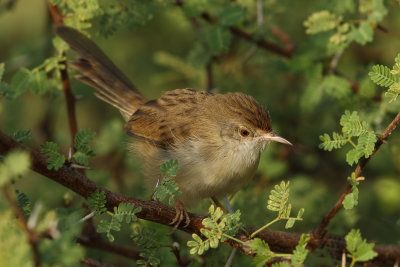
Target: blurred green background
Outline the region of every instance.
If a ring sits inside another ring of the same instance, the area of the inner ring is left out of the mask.
[[[292,232],[308,232],[316,228],[335,203],[347,184],[347,178],[354,169],[346,163],[345,154],[351,147],[328,153],[318,148],[320,134],[340,131],[339,120],[345,109],[358,111],[362,118],[368,121],[377,133],[381,133],[399,110],[400,105],[395,102],[388,104],[383,98],[384,89],[375,87],[368,77],[371,66],[376,63],[392,66],[396,55],[400,52],[400,7],[398,1],[384,1],[388,13],[380,24],[385,30],[374,29],[374,40],[363,46],[354,42],[344,50],[336,72],[361,85],[343,98],[322,97],[316,104],[308,105],[304,95],[309,84],[307,71],[315,64],[328,65],[333,55],[326,52],[327,34],[307,36],[303,23],[312,13],[324,9],[336,11],[351,2],[353,12],[343,13],[344,20],[356,18],[358,1],[281,1],[267,0],[263,2],[264,19],[260,35],[282,47],[278,39],[271,33],[271,26],[277,26],[290,37],[298,48],[292,58],[288,59],[256,46],[233,35],[227,52],[215,56],[212,62],[213,92],[244,92],[253,96],[269,110],[274,130],[292,142],[293,147],[276,144],[270,144],[263,154],[255,180],[231,199],[234,209],[241,209],[243,221],[248,225],[260,226],[275,216],[265,209],[268,194],[274,184],[286,179],[291,182],[291,199],[295,213],[301,206],[305,208],[304,221],[296,224]],[[102,24],[95,20],[93,29],[87,30],[95,41],[140,90],[149,99],[156,98],[164,91],[179,88],[194,88],[203,91],[207,86],[206,66],[196,55],[194,47],[199,43],[199,29],[207,24],[199,18],[189,18],[182,8],[167,1],[151,1],[156,7],[144,22],[122,27],[106,38],[96,26]],[[329,226],[328,234],[342,236],[352,228],[359,228],[366,239],[384,244],[398,243],[400,239],[400,138],[397,129],[368,164],[363,173],[367,180],[360,185],[359,206],[350,211],[340,211]],[[90,178],[111,190],[136,197],[148,199],[150,194],[145,189],[144,178],[140,171],[140,161],[126,149],[131,140],[123,132],[123,120],[118,111],[94,97],[92,89],[83,85],[72,78],[74,72],[70,71],[72,87],[77,98],[76,107],[79,129],[89,128],[97,133],[93,148],[98,157],[90,160],[91,170],[86,172]],[[10,81],[14,73],[21,67],[34,68],[54,53],[52,23],[45,0],[18,0],[11,9],[2,8],[0,15],[0,61],[5,63],[6,69],[3,80]],[[59,144],[66,155],[71,145],[64,96],[58,84],[40,95],[27,91],[15,100],[0,99],[0,129],[9,134],[20,129],[32,129],[33,138],[26,143],[37,150],[42,143],[50,140]],[[61,186],[33,172],[16,182],[14,187],[26,193],[33,203],[40,202],[49,209],[76,204],[82,199]],[[238,26],[250,33],[258,27],[249,22],[256,17],[256,1],[237,1],[247,7],[246,20]],[[217,14],[227,1],[205,1],[208,13]],[[223,262],[231,249],[224,247],[211,253],[220,255],[214,260]],[[192,210],[204,214],[210,202],[205,200]],[[183,248],[188,235],[176,233],[171,238],[180,241]],[[116,239],[121,243],[129,244],[128,236],[121,235]],[[168,228],[147,223],[163,232],[168,233]],[[283,229],[283,224],[274,225],[273,229]],[[73,52],[68,52],[68,58],[77,58]],[[243,256],[236,264],[249,261]],[[92,253],[103,259],[111,256]],[[112,258],[113,263],[124,261]],[[173,261],[171,254],[167,261]]]

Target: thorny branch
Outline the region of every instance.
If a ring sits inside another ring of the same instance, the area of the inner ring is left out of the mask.
[[[355,170],[355,176],[358,177],[360,176],[363,169],[369,160],[373,157],[376,152],[385,141],[400,122],[400,111],[387,127],[377,141],[376,141],[374,149],[371,155],[367,158],[361,158],[358,163]],[[322,243],[322,240],[326,232],[326,229],[330,222],[337,213],[341,208],[343,206],[343,202],[346,196],[351,192],[352,186],[349,184],[346,189],[332,209],[328,214],[328,215],[324,217],[320,225],[317,230],[315,230],[313,234],[316,239],[320,239],[321,241],[317,247],[320,247]]]
[[[98,185],[74,169],[67,166],[64,166],[57,171],[47,169],[47,158],[38,152],[14,140],[0,131],[0,154],[5,154],[15,149],[26,151],[30,154],[32,161],[32,170],[70,189],[85,198],[89,197],[96,189],[105,192],[106,198],[106,207],[111,210],[122,202],[134,203],[136,207],[141,207],[142,211],[136,215],[140,218],[159,223],[167,226],[175,216],[175,209],[165,205],[156,201],[147,201],[114,193]],[[296,246],[301,235],[300,233],[288,233],[279,231],[263,230],[256,236],[267,242],[273,251],[282,252],[291,252]],[[393,264],[400,256],[400,245],[376,245],[374,249],[379,255],[373,261],[389,263]],[[325,237],[325,246],[335,258],[340,259],[342,252],[346,248],[344,239]],[[206,216],[190,213],[190,223],[187,228],[179,227],[179,229],[188,233],[198,233],[203,226],[202,221]],[[254,256],[250,249],[233,241],[227,241],[224,243],[237,248],[249,256]],[[240,233],[235,237],[245,242],[249,239],[245,233]],[[321,241],[313,236],[308,244],[315,246]],[[248,233],[254,232],[256,228],[246,227]],[[389,135],[389,132],[385,131],[384,135]],[[398,116],[400,121],[400,114]]]

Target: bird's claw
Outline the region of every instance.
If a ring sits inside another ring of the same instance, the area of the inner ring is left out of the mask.
[[[175,210],[176,214],[174,218],[170,224],[168,225],[173,225],[173,231],[175,231],[179,226],[184,221],[185,224],[183,226],[184,228],[188,226],[190,223],[190,219],[188,214],[182,203],[182,202],[177,199],[175,199]]]

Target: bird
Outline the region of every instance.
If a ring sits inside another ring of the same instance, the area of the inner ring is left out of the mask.
[[[79,31],[64,25],[60,25],[55,28],[56,34],[64,40],[80,57],[79,61],[68,62],[69,66],[81,73],[74,78],[96,89],[95,96],[118,109],[125,120],[125,131],[133,140],[131,147],[142,161],[144,173],[151,188],[155,188],[162,178],[160,168],[161,164],[171,159],[177,160],[180,168],[173,178],[183,195],[175,198],[176,215],[172,222],[175,228],[185,221],[184,228],[188,225],[190,220],[185,207],[208,197],[215,199],[235,193],[252,179],[258,167],[261,153],[269,142],[276,142],[292,145],[289,141],[273,132],[269,112],[251,96],[237,92],[222,94],[196,90],[190,88],[165,91],[159,98],[150,100],[144,97],[128,78],[118,68],[93,41]]]

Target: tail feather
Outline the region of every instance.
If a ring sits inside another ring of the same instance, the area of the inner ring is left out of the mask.
[[[94,42],[78,31],[64,25],[56,26],[56,34],[68,43],[72,49],[76,51],[80,55],[81,59],[77,62],[72,62],[68,65],[84,74],[81,76],[77,76],[77,79],[90,86],[95,88],[99,92],[95,95],[102,100],[119,109],[126,120],[143,104],[148,100],[135,88],[131,82],[114,64]]]

